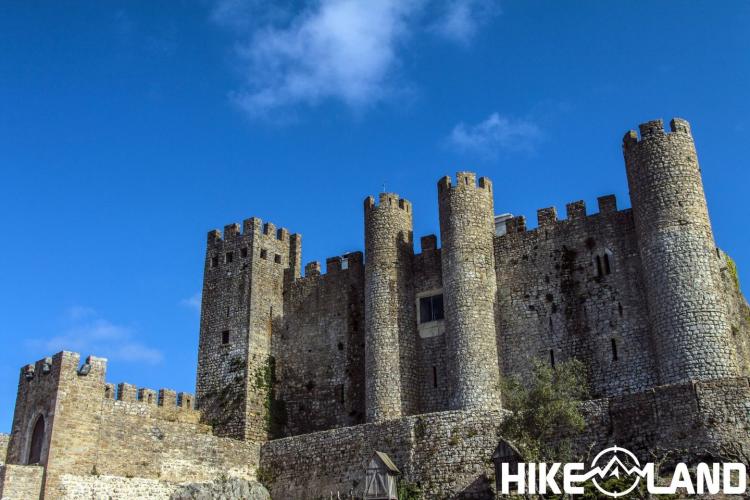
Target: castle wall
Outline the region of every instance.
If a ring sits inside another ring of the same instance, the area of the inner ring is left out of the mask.
[[[387,453],[394,461],[406,481],[421,484],[427,498],[446,498],[456,491],[479,493],[489,491],[492,471],[489,458],[497,443],[494,429],[500,414],[484,412],[451,411],[403,418],[275,440],[264,444],[261,451],[262,466],[259,477],[274,498],[292,498],[301,500],[348,494],[361,495],[364,484],[364,469],[375,450]]]
[[[105,384],[106,359],[88,357],[84,364],[89,369],[79,369],[79,354],[63,352],[52,357],[50,364],[43,360],[36,363],[33,377],[28,376],[29,367],[22,368],[13,432],[9,445],[8,464],[23,465],[28,461],[32,428],[40,413],[46,420],[46,443],[43,448],[41,463],[46,466],[44,489],[47,498],[65,497],[71,477],[91,478],[102,475],[156,479],[167,482],[200,481],[212,480],[224,474],[253,479],[259,458],[259,446],[255,443],[215,437],[207,425],[200,423],[200,413],[192,408],[192,396],[164,389],[157,392],[146,389],[138,390],[130,384],[120,384],[116,395],[113,384]]]
[[[337,494],[362,493],[365,463],[375,450],[387,452],[401,472],[403,481],[420,486],[426,498],[494,498],[494,470],[491,458],[498,443],[498,431],[502,418],[502,412],[448,411],[367,424],[271,441],[262,446],[260,476],[274,498],[313,499]],[[578,439],[579,453],[585,458],[590,450],[597,451],[616,444],[632,451],[643,461],[654,461],[653,451],[676,451],[675,459],[704,460],[713,461],[741,461],[747,459],[737,455],[738,445],[750,447],[750,380],[744,377],[655,387],[643,392],[584,402],[581,407],[587,422],[587,429]]]
[[[546,363],[561,362],[574,357],[586,362],[590,371],[590,387],[596,397],[639,391],[656,385],[656,371],[652,355],[651,338],[642,283],[642,274],[631,210],[617,211],[614,196],[599,198],[599,214],[587,215],[583,202],[568,204],[566,220],[558,220],[554,208],[539,210],[539,228],[527,232],[522,217],[509,221],[507,234],[495,238],[495,264],[498,286],[498,302],[497,335],[502,371],[505,376],[524,376],[529,374],[534,359]]]
[[[10,438],[9,434],[0,433],[0,465],[6,462],[7,451]]]
[[[306,276],[290,284],[285,296],[284,325],[273,340],[277,380],[277,396],[282,403],[285,420],[282,429],[285,435],[294,435],[362,423],[364,419],[364,270],[362,253],[356,252],[327,260],[327,274],[320,274],[320,264],[316,262],[306,265]]]
[[[424,335],[420,328],[418,342],[419,373],[418,378],[420,401],[419,409],[421,413],[428,413],[446,410],[448,406],[448,370],[446,358],[446,336],[444,332],[445,320],[440,320],[438,325],[429,325],[434,331],[427,330]],[[432,235],[421,238],[421,253],[414,256],[413,267],[415,303],[420,294],[442,290],[442,275],[441,250],[436,247],[436,236]]]
[[[39,498],[41,490],[44,470],[43,466],[25,465],[15,465],[7,464],[5,465],[0,465],[0,497],[4,500],[26,500]]]

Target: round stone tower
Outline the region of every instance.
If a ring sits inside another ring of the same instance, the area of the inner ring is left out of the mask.
[[[495,323],[496,279],[494,260],[494,217],[492,183],[488,178],[480,178],[478,187],[474,173],[460,172],[456,174],[456,185],[452,186],[450,177],[443,177],[438,183],[440,229],[442,244],[442,263],[449,387],[449,405],[451,409],[491,409],[500,407],[499,370]]]
[[[660,383],[667,384],[690,380],[718,378],[738,375],[730,338],[730,326],[720,290],[719,261],[710,224],[695,147],[688,122],[675,118],[670,123],[671,132],[665,133],[661,119],[640,125],[640,141],[635,131],[628,132],[622,140],[637,239],[643,270],[651,328],[657,355]]]
[[[364,202],[365,224],[365,297],[366,409],[368,423],[396,418],[417,412],[417,382],[415,369],[416,341],[416,323],[412,277],[413,239],[412,204],[393,193],[380,193],[378,206],[372,197],[368,197]]]

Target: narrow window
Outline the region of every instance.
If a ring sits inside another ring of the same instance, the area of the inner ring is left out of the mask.
[[[616,339],[612,338],[611,340],[612,356],[612,361],[618,361],[618,355]]]
[[[226,330],[222,331],[222,344],[224,344],[225,345],[229,343],[230,332],[229,330]]]
[[[433,382],[433,387],[436,388],[438,387],[437,380],[437,371],[435,366],[432,366]]]
[[[341,263],[341,269],[344,270],[348,269],[349,267],[349,263],[348,258],[342,258]]]
[[[618,308],[619,316],[622,317],[623,315],[623,308],[622,304],[618,302]]]
[[[607,276],[611,273],[611,269],[610,265],[609,254],[605,253],[603,256],[604,268],[604,272]]]
[[[232,263],[233,261],[233,252],[227,252],[226,255],[226,263]]]
[[[261,249],[260,254],[261,259],[267,259],[267,250],[265,249]]]
[[[550,354],[550,360],[551,366],[554,370],[555,366],[555,361],[554,350],[552,349],[551,348],[549,352]]]
[[[245,247],[241,249],[240,253],[242,258],[246,258],[248,255],[248,251],[247,247]]]
[[[341,384],[339,386],[339,402],[342,404],[344,404],[345,400],[345,395],[344,386],[345,385]]]
[[[274,258],[274,262],[278,264],[281,264],[281,255],[277,254],[275,254]]]
[[[598,254],[596,257],[597,276],[601,277],[603,275],[603,271],[601,258]]]
[[[432,303],[430,297],[422,297],[419,302],[420,316],[420,323],[425,323],[431,321],[432,315]]]
[[[214,268],[218,266],[219,262],[219,257],[217,256],[213,256],[211,259],[211,267]]]
[[[439,294],[432,297],[432,317],[433,321],[444,319],[443,299],[443,295]]]

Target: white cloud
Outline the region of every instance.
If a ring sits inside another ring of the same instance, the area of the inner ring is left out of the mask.
[[[466,45],[472,41],[479,28],[500,12],[499,6],[492,0],[447,0],[439,7],[442,11],[433,26],[434,30],[447,39]]]
[[[523,151],[532,152],[541,136],[540,128],[533,122],[522,119],[512,119],[494,112],[483,121],[474,125],[468,125],[462,122],[455,126],[449,136],[449,143],[456,149],[460,151],[493,157],[502,151]]]
[[[116,324],[100,317],[92,308],[77,306],[68,310],[66,316],[67,325],[60,334],[46,338],[31,339],[28,344],[48,354],[63,350],[76,351],[84,355],[90,354],[105,357],[111,360],[118,360],[128,362],[144,362],[150,364],[159,364],[163,359],[163,354],[158,350],[146,345],[135,338],[135,332],[132,328]]]
[[[232,94],[233,101],[252,116],[275,117],[298,106],[313,106],[327,100],[338,101],[355,110],[361,110],[400,92],[404,86],[399,71],[403,50],[418,30],[431,31],[453,41],[467,44],[497,0],[309,0],[297,11],[289,6],[295,2],[270,3],[259,0],[220,0],[215,5],[212,16],[213,21],[237,33],[242,40],[236,47],[245,81],[245,88]]]
[[[180,305],[191,309],[197,312],[200,312],[201,306],[201,292],[196,292],[195,294],[188,298],[183,299],[180,301]]]

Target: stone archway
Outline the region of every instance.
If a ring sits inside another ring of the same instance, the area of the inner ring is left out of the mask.
[[[42,456],[42,451],[45,439],[45,420],[43,415],[39,415],[34,425],[31,435],[28,459],[26,464],[40,464]]]

